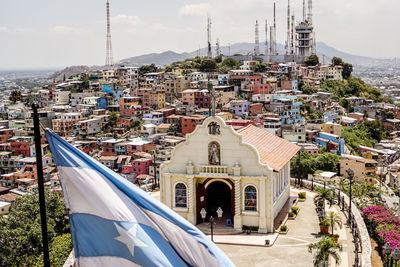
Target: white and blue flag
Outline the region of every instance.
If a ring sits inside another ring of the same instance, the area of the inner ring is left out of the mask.
[[[52,131],[46,129],[46,136],[58,169],[65,200],[70,216],[71,231],[74,250],[77,266],[208,266],[234,266],[228,257],[212,242],[204,234],[182,217],[125,179],[62,139]]]

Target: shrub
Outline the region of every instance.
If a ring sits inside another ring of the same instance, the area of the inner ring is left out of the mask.
[[[298,196],[300,199],[305,199],[306,197],[306,192],[300,192],[299,191]]]
[[[395,214],[385,207],[381,206],[369,206],[371,207],[364,208],[362,213],[368,229],[372,236],[377,242],[380,248],[387,242],[388,242],[392,245],[393,249],[400,248],[400,220]]]
[[[291,211],[296,215],[297,215],[299,211],[299,207],[295,206],[293,206],[292,208],[291,206]]]
[[[284,225],[280,227],[280,231],[282,232],[286,232],[288,229],[289,228],[285,225]]]
[[[330,224],[327,218],[326,217],[323,219],[322,220],[319,224],[320,226],[329,227],[330,225]]]
[[[292,211],[291,210],[288,214],[289,215],[287,216],[291,218],[295,216],[295,213]]]

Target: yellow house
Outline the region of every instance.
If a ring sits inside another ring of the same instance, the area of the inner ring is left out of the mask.
[[[354,179],[358,182],[374,182],[374,180],[377,176],[377,170],[378,162],[374,160],[361,157],[352,155],[348,155],[342,154],[340,161],[340,172],[343,177],[348,178],[347,170],[349,169],[353,170],[354,174]]]
[[[339,136],[341,136],[342,129],[342,125],[336,123],[330,122],[328,122],[321,125],[321,131],[327,133],[333,134]]]
[[[225,121],[232,120],[233,118],[233,114],[228,112],[221,112],[216,115],[220,117]]]
[[[298,152],[299,147],[260,128],[250,125],[237,131],[225,123],[221,117],[209,117],[191,133],[186,136],[186,141],[177,145],[173,151],[170,160],[161,165],[160,170],[161,177],[160,196],[162,202],[193,224],[203,223],[203,215],[207,221],[211,215],[215,218],[222,213],[222,220],[228,224],[232,223],[236,231],[241,232],[244,225],[258,227],[258,233],[274,232],[274,220],[290,198],[290,159]]]

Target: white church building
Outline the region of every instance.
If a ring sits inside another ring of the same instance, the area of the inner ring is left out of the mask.
[[[224,120],[219,117],[209,117],[190,134],[186,135],[186,141],[180,144],[174,149],[170,160],[161,165],[160,169],[161,177],[161,201],[182,216],[195,225],[203,222],[201,211],[206,212],[206,220],[211,216],[216,218],[218,209],[222,210],[222,217],[224,221],[231,222],[235,230],[240,231],[244,225],[258,227],[260,233],[274,232],[274,220],[290,197],[290,160],[300,150],[298,146],[271,134],[262,128],[250,125],[235,131],[232,127],[225,124]]]

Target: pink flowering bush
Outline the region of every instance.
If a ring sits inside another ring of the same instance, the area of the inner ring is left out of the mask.
[[[371,207],[364,208],[362,213],[367,226],[370,233],[380,246],[380,247],[387,242],[391,244],[393,248],[400,248],[400,221],[390,210],[385,207],[381,206],[369,206]]]

